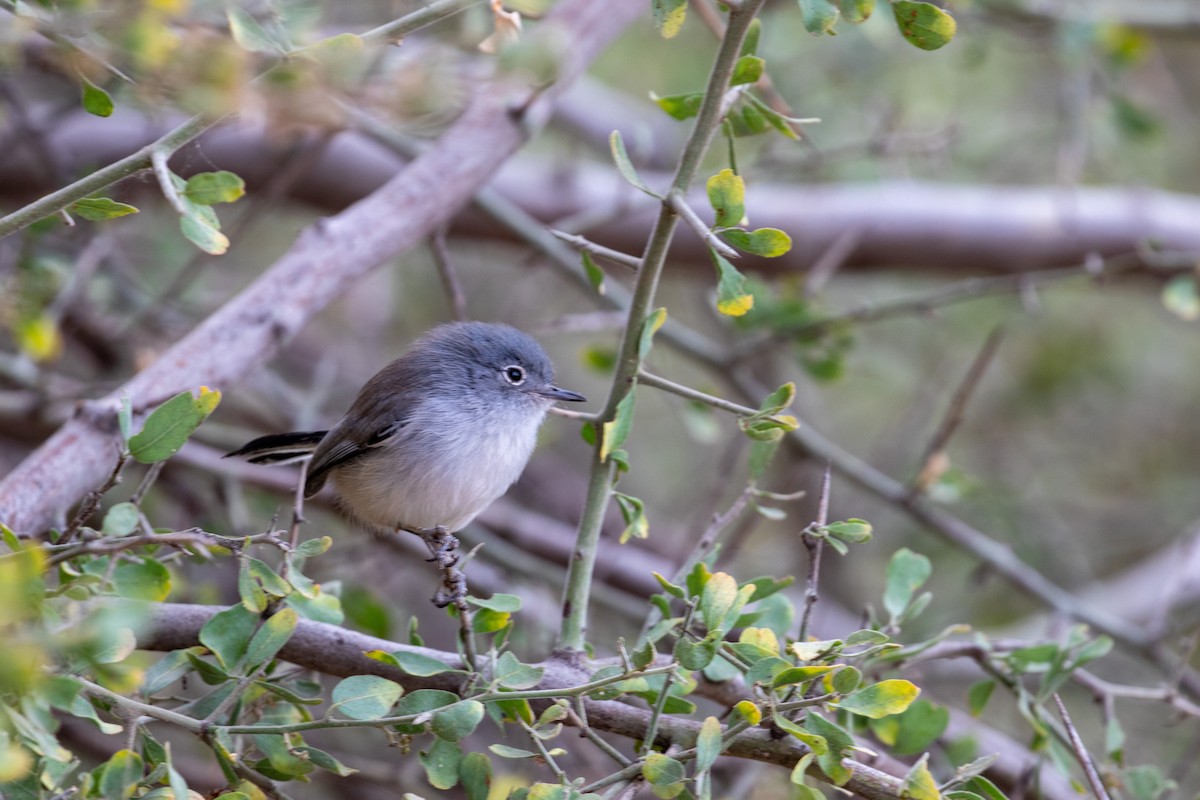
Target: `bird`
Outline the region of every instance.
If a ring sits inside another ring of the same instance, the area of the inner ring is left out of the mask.
[[[455,322],[436,325],[412,343],[408,350],[368,380],[344,416],[328,431],[294,432],[262,436],[227,454],[257,463],[290,463],[308,459],[304,496],[311,497],[331,481],[340,507],[350,518],[372,531],[453,532],[461,530],[517,480],[533,452],[539,429],[549,409],[558,401],[584,402],[584,395],[555,386],[553,364],[541,345],[531,335],[503,323]]]

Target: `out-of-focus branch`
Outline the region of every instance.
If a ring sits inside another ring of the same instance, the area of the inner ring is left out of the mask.
[[[742,258],[745,267],[769,274],[810,268],[849,230],[858,237],[842,269],[891,266],[974,274],[1026,272],[1081,264],[1096,256],[1138,253],[1149,240],[1165,251],[1200,252],[1200,197],[1135,188],[958,186],[913,182],[815,186],[775,184],[751,178],[746,210],[755,227],[777,227],[793,236],[794,250],[778,259]],[[644,243],[637,234],[652,225],[656,202],[622,183],[608,166],[575,162],[568,167],[531,156],[514,158],[500,170],[491,186],[544,223],[610,206],[622,213],[586,232],[589,240],[626,253],[640,253]],[[291,187],[290,197],[326,210],[340,210],[379,189],[406,161],[358,133],[337,134],[316,164]],[[119,108],[107,121],[79,112],[65,116],[47,136],[46,146],[63,172],[72,173],[91,163],[111,161],[147,143],[162,129],[131,111]],[[241,175],[252,189],[268,182],[286,153],[255,128],[227,125],[207,133],[198,142],[206,169],[229,169]],[[48,189],[35,165],[20,159],[0,160],[0,196],[23,197]],[[673,242],[672,262],[711,273],[706,245],[696,236],[685,235]],[[510,238],[511,232],[475,212],[456,218],[453,233]],[[642,177],[651,185],[667,185],[668,176],[643,170]],[[687,196],[694,208],[707,204],[702,190]],[[1152,253],[1142,251],[1137,264],[1152,267]]]
[[[19,532],[36,533],[58,522],[72,503],[100,481],[111,467],[116,407],[125,391],[142,411],[185,388],[206,385],[226,387],[266,360],[277,348],[354,281],[399,252],[413,246],[453,215],[544,119],[561,83],[539,92],[521,116],[511,113],[509,100],[525,100],[530,90],[498,85],[483,86],[461,117],[425,154],[375,192],[337,216],[310,226],[266,273],[119,390],[87,406],[0,483],[0,519]],[[560,82],[567,83],[643,10],[636,0],[622,0],[600,6],[583,0],[568,0],[547,17],[541,28],[574,42],[570,55],[559,67]]]

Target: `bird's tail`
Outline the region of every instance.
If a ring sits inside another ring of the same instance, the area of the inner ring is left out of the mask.
[[[255,439],[237,450],[228,453],[223,457],[244,457],[252,463],[277,465],[295,463],[311,456],[315,448],[324,437],[328,431],[294,432],[267,435]]]

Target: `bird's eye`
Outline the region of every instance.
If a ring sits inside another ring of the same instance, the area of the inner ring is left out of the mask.
[[[518,386],[522,384],[525,380],[526,374],[523,368],[515,365],[511,365],[504,368],[502,372],[505,378],[511,385]]]

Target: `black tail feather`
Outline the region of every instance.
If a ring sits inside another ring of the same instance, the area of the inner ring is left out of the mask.
[[[284,463],[310,455],[328,431],[316,431],[314,432],[293,432],[267,435],[254,439],[242,447],[225,455],[224,457],[244,457],[252,463],[261,464]]]

